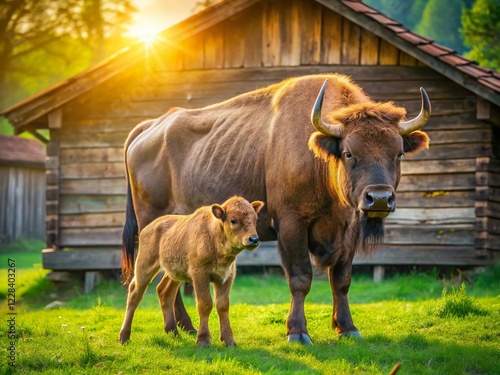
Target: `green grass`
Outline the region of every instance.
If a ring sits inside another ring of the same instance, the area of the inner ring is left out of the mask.
[[[315,345],[305,347],[287,343],[285,323],[289,307],[289,291],[285,279],[279,275],[259,277],[239,274],[231,292],[231,322],[238,347],[225,348],[218,340],[219,327],[215,310],[211,316],[212,347],[197,348],[194,337],[181,332],[179,338],[163,333],[161,313],[153,285],[149,289],[135,315],[131,342],[122,347],[117,340],[124,313],[126,292],[117,281],[103,282],[94,293],[84,295],[76,290],[67,301],[67,307],[55,310],[45,310],[39,306],[40,296],[54,293],[53,289],[36,277],[26,282],[19,269],[18,282],[26,285],[19,297],[23,302],[17,307],[16,324],[16,374],[161,374],[165,373],[192,374],[387,374],[396,363],[401,363],[400,374],[500,374],[500,266],[472,276],[469,284],[452,283],[450,279],[440,280],[435,272],[391,276],[381,283],[373,283],[368,276],[354,276],[350,295],[352,317],[365,338],[362,342],[346,339],[339,340],[331,329],[331,293],[326,277],[316,277],[305,305],[309,332]],[[8,327],[4,318],[0,326],[1,348],[0,373],[15,373],[6,361]],[[183,297],[195,325],[199,323],[193,297]]]

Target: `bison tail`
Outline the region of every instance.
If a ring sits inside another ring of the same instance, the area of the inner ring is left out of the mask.
[[[126,216],[123,232],[122,241],[122,274],[125,286],[129,283],[133,273],[134,263],[134,258],[135,240],[138,233],[138,225],[132,198],[130,182],[127,180],[127,193]]]

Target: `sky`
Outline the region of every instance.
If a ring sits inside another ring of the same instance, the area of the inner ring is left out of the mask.
[[[133,23],[130,28],[130,35],[138,37],[142,37],[146,35],[160,31],[192,15],[196,0],[134,0],[133,2],[138,11],[133,18]]]

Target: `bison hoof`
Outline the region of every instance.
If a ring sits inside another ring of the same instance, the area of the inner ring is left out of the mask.
[[[364,340],[364,339],[360,333],[360,332],[356,330],[357,331],[352,331],[341,333],[339,334],[339,338],[350,338],[355,339],[360,341]]]
[[[304,333],[305,334],[292,334],[288,335],[288,342],[294,342],[306,345],[310,345],[312,344],[312,340],[311,340],[309,335]]]

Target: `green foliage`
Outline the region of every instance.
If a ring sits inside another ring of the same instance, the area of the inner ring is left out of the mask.
[[[463,27],[461,31],[465,41],[465,44],[471,47],[471,51],[466,56],[477,61],[481,65],[500,72],[500,2],[493,0],[477,0],[470,10],[465,9],[462,15],[462,23]]]
[[[437,309],[437,315],[442,318],[453,317],[463,318],[472,315],[482,316],[487,315],[486,310],[482,309],[474,298],[467,295],[465,282],[463,283],[458,291],[453,286],[450,293],[445,287],[442,297],[439,301]]]
[[[462,37],[459,31],[461,27],[461,20],[462,8],[466,5],[464,0],[452,0],[448,1],[434,0],[430,0],[426,6],[421,20],[415,28],[416,32],[434,40],[443,45],[453,49],[462,54],[467,50],[464,46]]]

